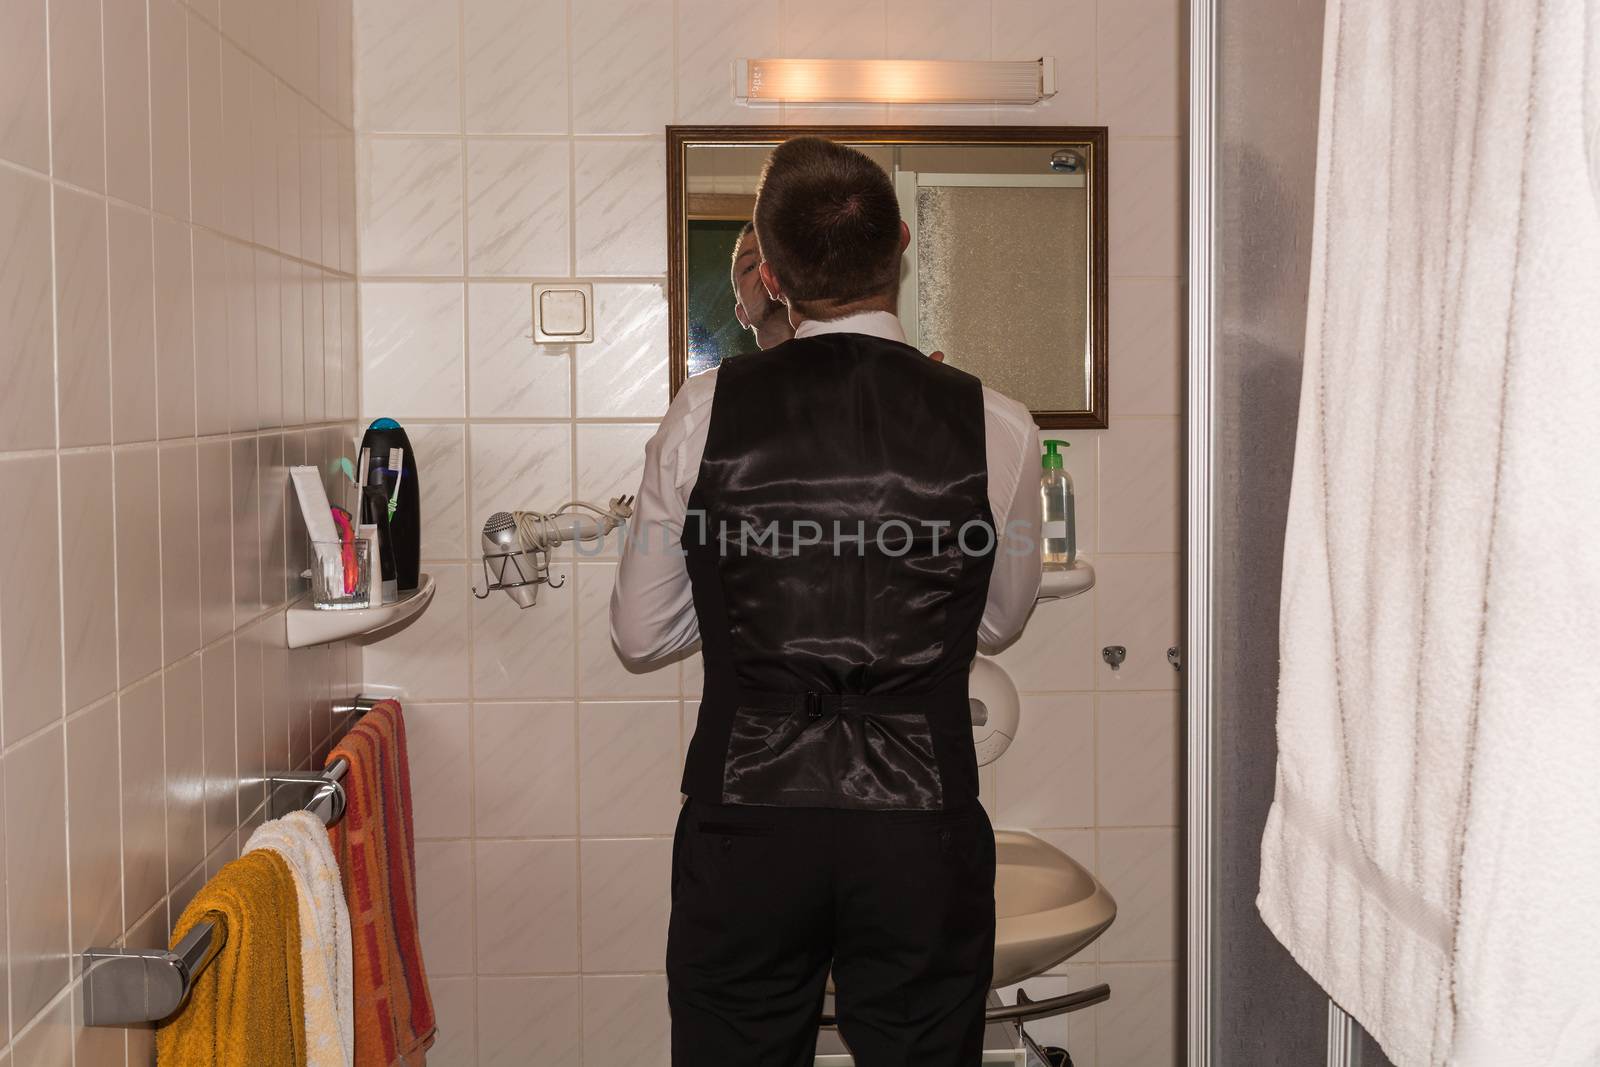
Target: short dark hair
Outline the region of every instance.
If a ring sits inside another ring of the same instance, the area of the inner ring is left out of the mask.
[[[754,224],[763,258],[770,263],[791,303],[842,305],[891,290],[899,283],[901,213],[889,175],[874,161],[856,149],[819,137],[804,135],[779,144],[765,163],[758,188]]]
[[[741,228],[732,246],[730,255],[732,261],[737,261],[742,246],[744,242],[745,237],[754,232],[754,225],[753,221],[747,221]]]

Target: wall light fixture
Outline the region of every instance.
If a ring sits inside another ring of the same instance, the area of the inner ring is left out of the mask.
[[[753,58],[736,60],[734,95],[738,103],[755,105],[785,102],[830,103],[964,104],[1031,104],[1056,94],[1054,59],[1048,57],[1034,60],[996,61],[809,59],[801,58]]]

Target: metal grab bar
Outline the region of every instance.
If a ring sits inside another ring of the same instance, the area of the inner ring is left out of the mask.
[[[211,921],[197,922],[174,949],[91,948],[82,953],[83,974],[82,997],[85,1025],[114,1027],[158,1023],[182,1009],[196,980],[221,949],[225,936]],[[269,790],[266,809],[271,819],[295,810],[308,810],[330,827],[343,816],[346,804],[342,782],[348,770],[348,762],[341,757],[321,772],[283,773],[265,777]],[[361,697],[334,710],[352,718],[372,708],[378,701]],[[311,797],[290,803],[279,799],[296,788],[310,789]]]
[[[1092,1006],[1109,1000],[1111,995],[1108,983],[1101,983],[1081,990],[1039,1001],[1032,1001],[1024,990],[1018,989],[1016,1005],[991,1008],[986,1011],[986,1022],[1016,1021],[1020,1023],[1060,1015]]]
[[[1031,1000],[1023,990],[1018,990],[1016,1004],[985,1008],[985,1023],[1030,1021],[1067,1013],[1089,1007],[1109,1000],[1111,994],[1108,984],[1101,983],[1081,990],[1039,1001]],[[826,1028],[837,1027],[837,1019],[834,1013],[822,1012],[819,1026]]]

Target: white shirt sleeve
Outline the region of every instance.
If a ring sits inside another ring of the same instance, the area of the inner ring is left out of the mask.
[[[978,631],[979,648],[993,652],[1012,640],[1022,631],[1038,594],[1042,571],[1039,537],[1042,519],[1039,487],[1037,430],[1028,411],[1017,403],[985,387],[985,411],[990,503],[997,531],[997,544],[984,613]]]
[[[642,481],[627,528],[610,604],[610,624],[612,643],[621,658],[634,666],[664,659],[697,643],[699,635],[690,581],[680,541],[703,450],[713,374],[693,377],[680,389],[656,433],[647,443]]]

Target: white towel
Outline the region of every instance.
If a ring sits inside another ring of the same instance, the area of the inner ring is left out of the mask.
[[[1267,925],[1336,1002],[1360,1021],[1398,1064],[1600,1064],[1600,211],[1600,0],[1328,0],[1316,209],[1303,390],[1284,568],[1276,794],[1263,841],[1259,908]]]
[[[282,857],[293,876],[297,891],[301,944],[307,1057],[308,1067],[349,1067],[353,1063],[354,1027],[350,922],[338,866],[328,838],[327,827],[312,813],[301,811],[262,824],[250,837],[246,850],[269,849]]]

